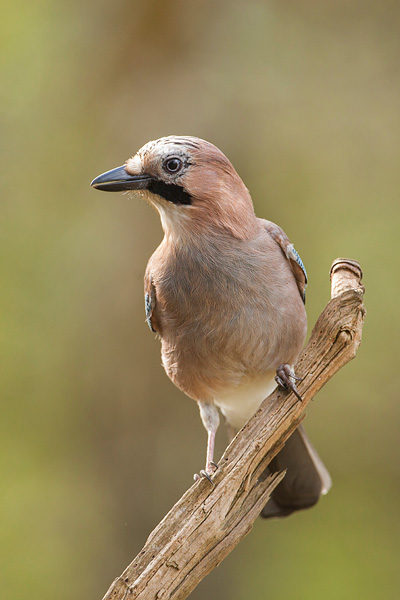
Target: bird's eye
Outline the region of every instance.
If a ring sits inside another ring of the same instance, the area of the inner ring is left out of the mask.
[[[177,157],[173,157],[166,160],[163,165],[164,168],[168,173],[173,174],[179,172],[183,165],[182,161],[178,158]]]

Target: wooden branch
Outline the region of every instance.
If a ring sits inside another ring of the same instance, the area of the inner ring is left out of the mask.
[[[360,266],[356,261],[337,259],[331,267],[331,299],[315,325],[309,341],[296,366],[297,375],[305,379],[297,386],[304,402],[299,402],[292,393],[276,390],[262,404],[258,411],[241,430],[226,450],[213,477],[215,488],[205,478],[196,482],[175,505],[150,535],[144,547],[120,577],[114,581],[103,600],[151,600],[184,599],[211,570],[216,567],[249,531],[273,490],[284,477],[284,473],[276,473],[261,482],[259,476],[302,419],[305,407],[328,380],[343,366],[353,358],[360,343],[364,316],[362,274]]]

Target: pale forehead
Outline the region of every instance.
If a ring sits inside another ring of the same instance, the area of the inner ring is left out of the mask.
[[[143,160],[155,154],[162,159],[173,154],[177,155],[188,154],[192,150],[200,148],[200,145],[195,138],[187,137],[170,136],[151,141],[144,145],[136,154]]]

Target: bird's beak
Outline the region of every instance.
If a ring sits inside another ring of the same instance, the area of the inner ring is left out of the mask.
[[[97,189],[105,191],[121,191],[147,189],[153,179],[147,175],[131,175],[127,173],[124,166],[121,166],[104,173],[95,178],[91,183],[91,186]]]

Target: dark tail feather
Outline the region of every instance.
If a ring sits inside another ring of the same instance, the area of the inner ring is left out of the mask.
[[[265,518],[286,516],[297,510],[308,508],[314,505],[322,495],[328,492],[332,484],[330,475],[307,436],[301,424],[289,438],[282,449],[271,462],[264,473],[267,475],[272,472],[287,470],[285,477],[272,493],[271,498],[261,512],[261,516]]]

